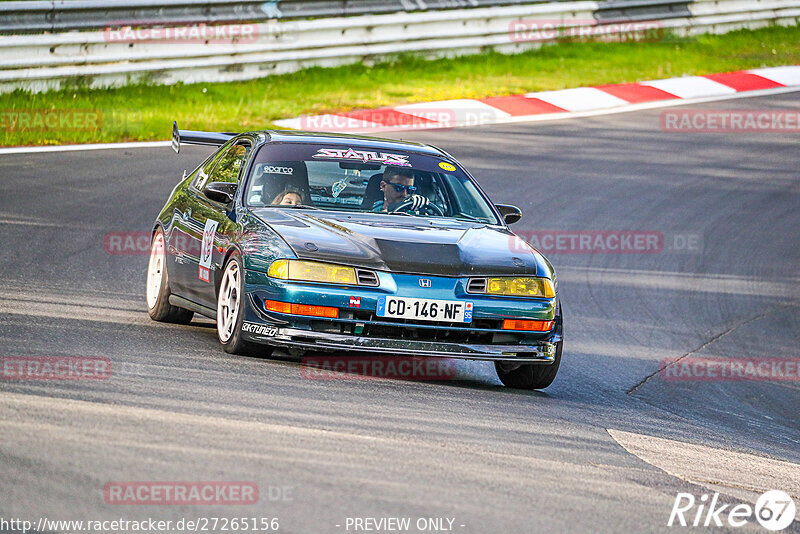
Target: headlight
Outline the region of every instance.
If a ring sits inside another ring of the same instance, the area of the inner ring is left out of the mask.
[[[541,297],[550,298],[555,297],[555,292],[551,280],[544,278],[529,277],[519,278],[488,278],[486,286],[486,294],[492,295],[509,296]]]
[[[356,272],[354,268],[332,264],[311,261],[299,260],[280,259],[272,262],[267,273],[269,277],[280,279],[352,285],[357,285]]]

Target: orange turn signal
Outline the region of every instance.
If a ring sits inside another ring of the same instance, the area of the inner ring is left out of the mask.
[[[280,313],[297,315],[322,317],[329,318],[338,318],[338,308],[282,302],[269,300],[264,300],[264,306],[266,310]]]
[[[533,331],[548,331],[552,329],[554,320],[547,321],[527,320],[519,320],[507,319],[503,321],[503,329],[510,330]]]
[[[284,302],[265,300],[264,302],[264,306],[267,311],[271,311],[280,313],[291,314],[291,304]]]
[[[295,304],[291,304],[291,313],[297,315],[316,316],[330,318],[338,318],[338,308],[332,307],[317,306],[313,305]]]

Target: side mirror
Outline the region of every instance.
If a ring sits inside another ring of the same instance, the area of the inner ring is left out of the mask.
[[[204,193],[206,197],[213,201],[214,201],[226,204],[230,203],[234,198],[237,188],[237,184],[225,182],[210,182],[205,186]]]
[[[512,224],[520,220],[522,215],[521,210],[517,207],[512,205],[496,204],[495,206],[503,218],[506,224]]]

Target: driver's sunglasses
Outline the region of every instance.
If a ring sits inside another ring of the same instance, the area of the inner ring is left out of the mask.
[[[408,194],[412,194],[418,189],[414,186],[410,186],[402,184],[391,182],[386,182],[394,188],[396,192],[400,193],[404,191],[404,190],[408,192]]]

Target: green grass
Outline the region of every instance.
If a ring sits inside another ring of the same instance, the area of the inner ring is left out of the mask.
[[[164,86],[138,85],[115,89],[93,90],[82,88],[33,95],[19,91],[0,96],[0,146],[169,139],[173,120],[186,129],[229,131],[270,128],[274,120],[295,116],[454,98],[472,98],[611,83],[629,82],[800,63],[800,27],[771,27],[753,31],[742,30],[722,35],[706,35],[688,40],[668,37],[658,42],[631,43],[566,42],[515,55],[504,55],[491,52],[452,59],[427,60],[405,55],[369,68],[360,64],[334,68],[312,68],[294,73],[245,82]],[[22,128],[10,124],[8,112],[16,110],[54,110],[58,112],[67,109],[99,110],[103,117],[97,128]]]

